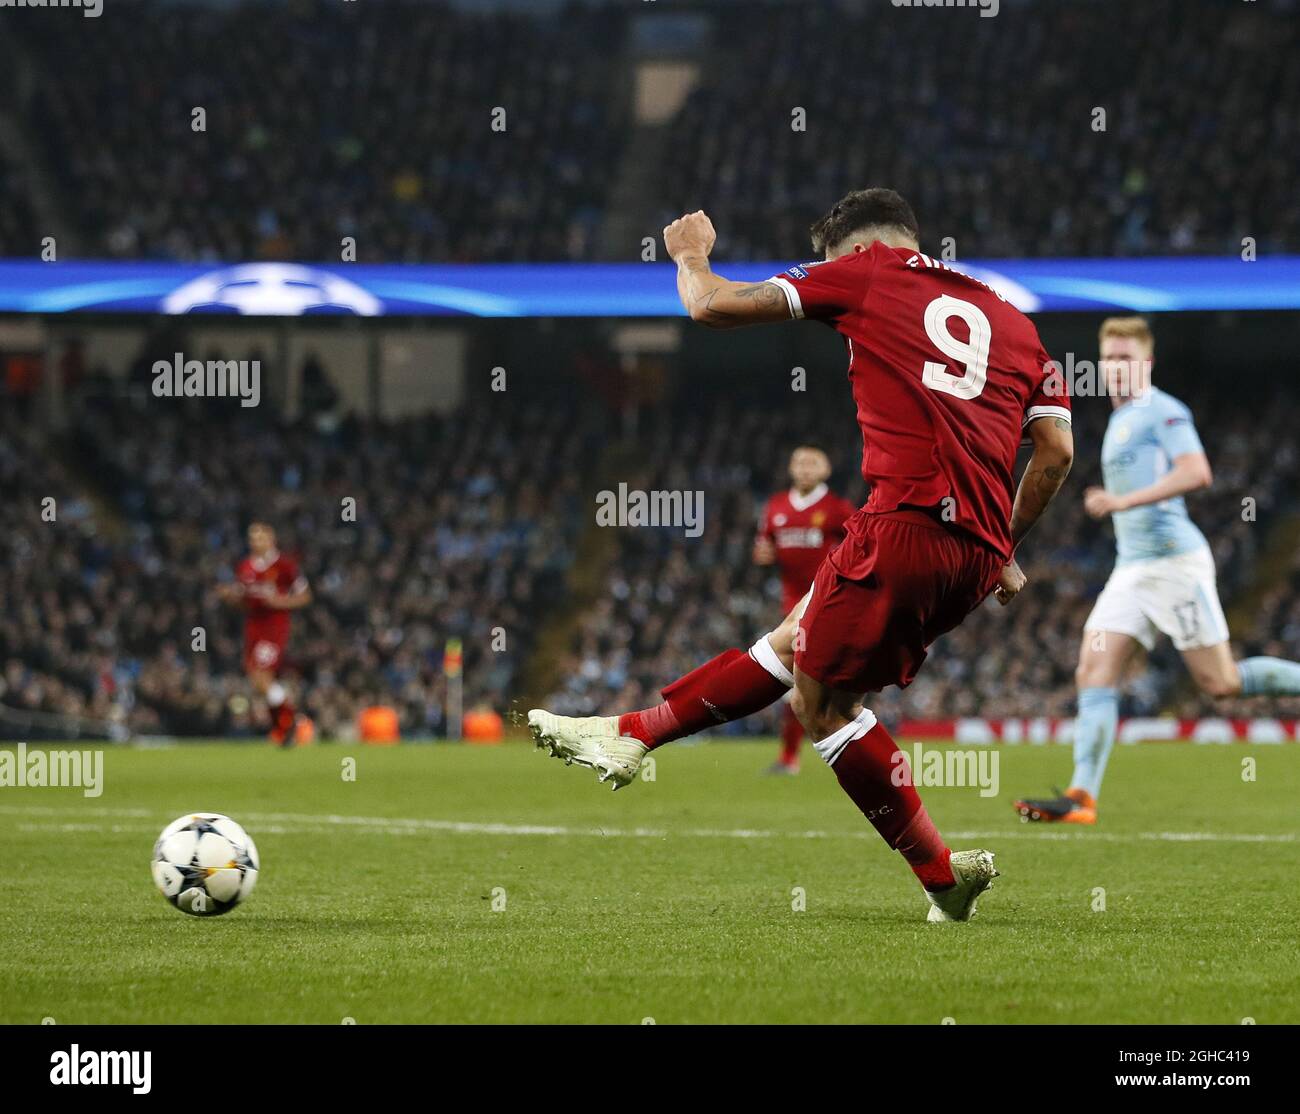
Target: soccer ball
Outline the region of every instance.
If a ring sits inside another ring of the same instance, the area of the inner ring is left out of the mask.
[[[158,889],[176,908],[195,916],[214,916],[228,912],[249,896],[255,885],[259,871],[259,856],[254,843],[241,826],[226,816],[214,813],[194,813],[180,817],[167,826],[159,836],[153,851],[152,874]]]

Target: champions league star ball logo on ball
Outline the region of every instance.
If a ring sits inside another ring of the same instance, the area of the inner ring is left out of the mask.
[[[185,283],[164,298],[161,311],[169,314],[204,313],[226,313],[257,316],[293,316],[316,314],[354,314],[364,316],[381,315],[383,306],[379,299],[355,283],[325,270],[294,264],[266,263],[242,265],[208,273]]]

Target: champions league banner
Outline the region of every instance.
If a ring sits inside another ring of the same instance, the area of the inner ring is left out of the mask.
[[[670,263],[393,265],[256,263],[232,265],[78,261],[50,263],[0,259],[0,313],[88,313],[217,314],[274,317],[309,315],[531,317],[669,317],[682,315]],[[1227,310],[1290,310],[1300,308],[1300,255],[1246,261],[1233,257],[955,261],[949,265],[984,281],[1024,312],[1121,310],[1146,313]],[[717,265],[725,276],[755,282],[786,270],[794,261]]]

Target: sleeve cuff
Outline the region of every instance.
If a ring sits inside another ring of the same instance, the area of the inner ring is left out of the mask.
[[[765,281],[775,284],[784,293],[788,303],[792,317],[796,319],[804,319],[804,313],[799,294],[793,284],[783,277],[775,276]]]
[[[1060,418],[1071,424],[1071,413],[1070,408],[1046,405],[1032,406],[1025,412],[1022,429],[1026,427],[1035,419],[1047,417]]]

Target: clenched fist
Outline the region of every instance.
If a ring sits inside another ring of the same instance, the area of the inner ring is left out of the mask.
[[[1086,489],[1084,496],[1084,503],[1086,512],[1095,519],[1102,519],[1114,513],[1127,509],[1127,505],[1122,497],[1114,495],[1106,491],[1104,487],[1093,486]]]
[[[675,261],[684,255],[701,254],[707,256],[711,250],[716,239],[716,233],[709,217],[701,210],[680,217],[664,228],[663,235],[666,249],[670,257]]]
[[[1006,606],[1018,593],[1024,586],[1027,578],[1013,558],[1001,571],[998,584],[994,590],[994,594],[1000,604]]]

